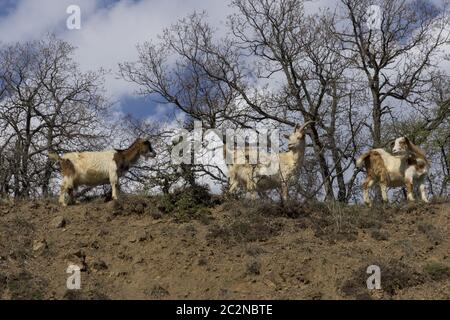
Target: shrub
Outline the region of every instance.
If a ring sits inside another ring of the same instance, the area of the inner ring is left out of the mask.
[[[209,209],[214,203],[213,199],[207,186],[197,185],[178,189],[173,192],[173,193],[162,196],[158,199],[158,209],[164,213],[173,215],[177,221],[186,222],[195,219],[207,224],[211,218],[211,213]]]
[[[261,272],[261,264],[257,261],[255,260],[247,264],[247,274],[250,275],[259,275]]]
[[[392,296],[399,290],[410,287],[416,286],[423,283],[424,279],[423,275],[417,272],[407,265],[400,261],[393,259],[389,260],[378,259],[371,262],[366,263],[358,269],[351,278],[343,282],[340,287],[341,292],[345,296],[361,297],[367,295],[368,290],[366,281],[369,275],[366,272],[368,265],[376,265],[380,267],[381,273],[381,290],[386,293]]]
[[[443,280],[450,279],[450,267],[444,265],[436,262],[435,262],[427,264],[424,268],[424,272],[429,275],[432,280],[439,281]]]

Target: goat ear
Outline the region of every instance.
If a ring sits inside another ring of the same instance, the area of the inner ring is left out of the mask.
[[[410,149],[414,149],[415,147],[415,145],[413,141],[409,138],[405,136],[404,139],[405,137],[405,141]]]

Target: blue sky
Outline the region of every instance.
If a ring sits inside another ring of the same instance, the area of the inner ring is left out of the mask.
[[[0,0],[0,17],[8,15],[12,10],[14,10],[19,1],[16,0]]]

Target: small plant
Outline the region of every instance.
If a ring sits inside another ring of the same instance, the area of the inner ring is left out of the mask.
[[[376,265],[380,267],[381,273],[381,289],[387,294],[391,296],[395,295],[397,291],[405,288],[412,287],[422,284],[425,280],[422,274],[419,273],[409,266],[398,260],[391,259],[389,260],[379,259],[377,260],[365,263],[354,273],[354,276],[348,279],[341,284],[340,289],[344,296],[362,297],[367,294],[367,286],[366,281],[368,276],[366,272],[368,265]]]
[[[260,275],[261,271],[261,264],[257,261],[255,260],[247,264],[247,274],[252,275]]]
[[[432,280],[439,281],[450,279],[450,267],[436,262],[435,262],[427,264],[424,268],[424,272],[429,275]]]
[[[168,295],[169,295],[169,293],[166,289],[159,285],[155,285],[150,292],[150,295],[158,299],[160,299]]]
[[[389,239],[389,235],[386,231],[377,229],[375,229],[371,230],[371,234],[370,232],[372,238],[379,241],[386,241]]]
[[[261,247],[257,245],[249,244],[251,245],[247,246],[246,251],[247,254],[253,257],[255,257],[264,253],[265,253],[265,250]]]
[[[200,266],[204,266],[207,265],[208,261],[206,257],[200,257],[198,261],[198,265]]]
[[[418,230],[425,234],[428,239],[432,242],[436,244],[440,243],[442,241],[442,237],[441,234],[438,229],[434,226],[428,223],[422,223],[418,225]]]
[[[34,276],[26,271],[23,271],[19,273],[10,276],[7,282],[7,286],[12,298],[22,300],[22,299],[29,300],[40,300],[44,299],[45,295],[46,289],[48,285],[47,281],[39,277]]]
[[[208,240],[214,242],[221,242],[227,244],[241,243],[267,240],[271,237],[277,235],[282,226],[264,217],[252,215],[245,217],[237,217],[229,222],[222,225],[215,224],[211,226],[207,238]]]

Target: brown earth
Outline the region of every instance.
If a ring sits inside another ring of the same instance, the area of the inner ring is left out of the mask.
[[[0,298],[5,299],[411,299],[450,299],[450,203],[444,203],[395,205],[370,209],[360,206],[342,206],[334,204],[290,204],[283,208],[271,203],[244,201],[213,201],[207,206],[193,208],[186,212],[177,212],[177,205],[167,213],[167,204],[159,198],[124,196],[120,202],[104,203],[101,199],[61,208],[54,199],[0,204]],[[381,268],[381,290],[368,290],[366,284],[366,268],[373,263]],[[81,266],[81,290],[66,289],[67,268],[71,263]]]

